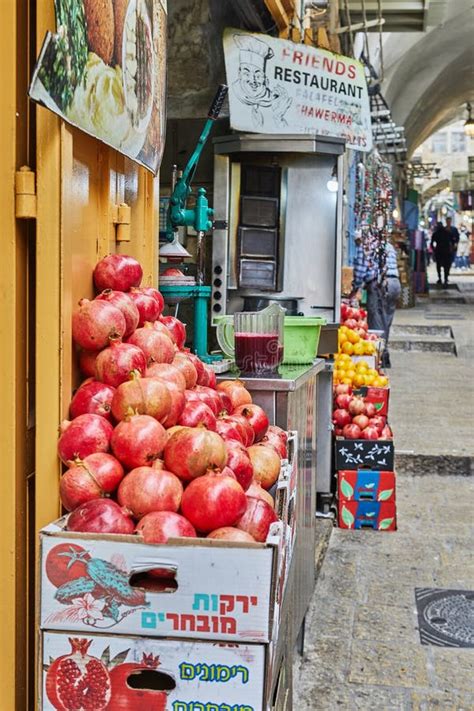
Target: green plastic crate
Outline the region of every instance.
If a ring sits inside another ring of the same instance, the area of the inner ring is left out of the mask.
[[[284,323],[284,364],[310,364],[316,357],[320,337],[321,327],[327,323],[327,319],[320,317],[285,316]]]

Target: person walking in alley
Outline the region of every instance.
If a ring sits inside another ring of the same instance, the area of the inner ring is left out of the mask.
[[[450,268],[453,260],[454,248],[454,235],[440,222],[438,222],[431,238],[431,245],[434,252],[438,276],[437,284],[442,285],[441,274],[442,269],[444,272],[444,286],[448,286],[448,280]]]
[[[452,225],[452,218],[447,216],[446,221],[446,229],[452,238],[453,244],[452,264],[455,262],[457,254],[459,241],[460,237],[460,233],[456,227]]]
[[[400,297],[401,292],[396,249],[390,241],[385,244],[386,257],[384,275],[381,286],[384,321],[384,333],[385,347],[382,358],[382,367],[387,368],[391,367],[388,345],[390,330],[393,320],[397,303]]]
[[[459,239],[455,262],[455,267],[460,269],[467,270],[470,268],[470,264],[471,240],[470,235],[465,226],[461,226]]]
[[[364,286],[367,293],[367,307],[368,323],[369,329],[384,331],[384,318],[382,292],[379,282],[379,267],[375,254],[367,255],[360,236],[356,240],[356,252],[353,266],[354,270],[353,274],[352,291],[349,298],[354,298],[359,290]]]

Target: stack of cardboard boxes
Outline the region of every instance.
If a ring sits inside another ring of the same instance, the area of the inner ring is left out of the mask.
[[[394,470],[394,445],[392,440],[381,440],[345,439],[338,437],[335,441],[335,466],[337,481],[338,523],[341,528],[354,529],[367,529],[390,531],[396,530],[396,476]],[[375,388],[369,387],[364,390],[365,401],[374,403],[378,414],[388,417],[389,388]]]
[[[281,619],[281,607],[293,551],[297,462],[292,458],[283,464],[275,495],[275,508],[281,520],[272,525],[265,544],[251,544],[203,539],[176,539],[165,545],[148,545],[136,536],[86,534],[67,532],[64,518],[46,527],[41,534],[41,684],[38,708],[52,710],[59,708],[89,708],[95,711],[120,711],[126,708],[189,711],[205,710],[259,711],[273,708],[269,691],[279,670],[274,668],[274,655]],[[298,451],[293,442],[289,451]],[[73,705],[60,705],[62,699]]]

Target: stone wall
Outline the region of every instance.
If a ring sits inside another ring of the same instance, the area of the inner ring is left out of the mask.
[[[173,0],[168,6],[169,15],[168,20],[168,118],[197,118],[205,116],[219,83],[225,83],[225,73],[222,46],[222,33],[225,26],[236,26],[239,22],[232,9],[232,4],[226,0]]]

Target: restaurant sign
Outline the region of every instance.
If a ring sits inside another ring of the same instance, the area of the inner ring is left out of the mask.
[[[272,134],[313,134],[343,138],[349,147],[368,152],[372,147],[370,107],[366,80],[362,64],[356,60],[320,49],[264,35],[248,33],[229,28],[224,31],[224,48],[227,79],[229,86],[230,117],[231,127],[237,130]]]

